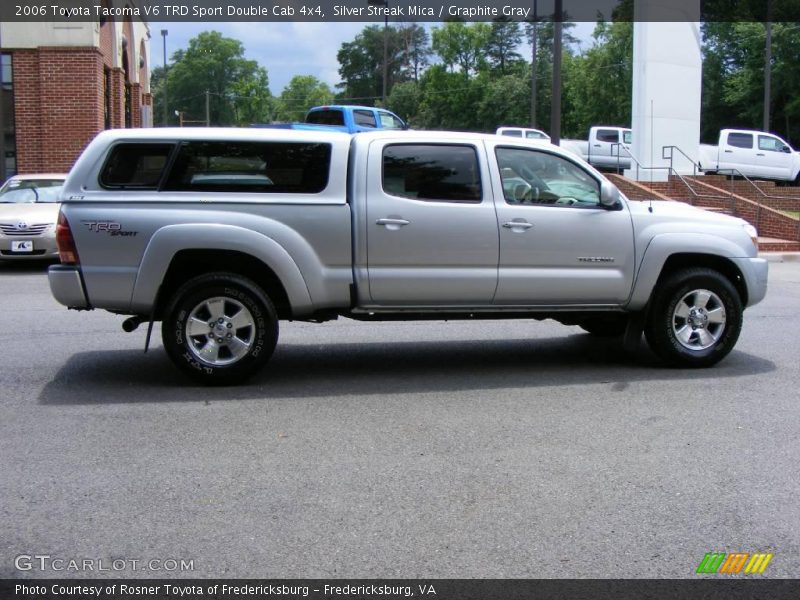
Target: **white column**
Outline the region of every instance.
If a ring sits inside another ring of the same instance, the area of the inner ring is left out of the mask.
[[[669,0],[636,0],[633,48],[632,124],[633,138],[631,153],[643,167],[668,167],[671,161],[662,158],[663,146],[677,146],[689,159],[674,149],[672,165],[680,174],[692,174],[699,147],[702,76],[701,35],[699,23],[699,0],[692,15],[686,13],[687,2],[674,3]],[[668,176],[668,169],[637,169],[634,162],[626,176],[643,181],[665,181]]]

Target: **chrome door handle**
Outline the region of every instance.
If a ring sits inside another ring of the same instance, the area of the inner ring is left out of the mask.
[[[502,227],[509,229],[519,229],[526,230],[534,226],[533,224],[525,221],[511,221],[503,224]]]
[[[398,218],[381,218],[375,221],[377,225],[390,226],[401,227],[410,224],[410,221],[404,219]]]

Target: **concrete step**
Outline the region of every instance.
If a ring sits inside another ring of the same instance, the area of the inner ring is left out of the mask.
[[[776,238],[764,237],[759,237],[759,252],[796,252],[800,251],[800,241],[785,240]]]

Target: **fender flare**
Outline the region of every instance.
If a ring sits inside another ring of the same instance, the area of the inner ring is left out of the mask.
[[[289,253],[278,243],[263,234],[239,226],[211,223],[168,225],[155,232],[148,243],[139,266],[131,299],[131,310],[141,314],[148,314],[154,306],[158,290],[175,255],[181,250],[224,250],[241,252],[257,258],[273,271],[285,289],[293,314],[298,315],[313,312],[313,305],[308,287],[297,264]]]
[[[663,233],[655,236],[651,239],[644,252],[642,260],[637,271],[632,292],[627,306],[629,310],[641,310],[646,306],[668,259],[672,256],[678,254],[702,254],[729,261],[733,267],[740,270],[733,258],[748,256],[746,252],[738,244],[722,237],[711,234],[695,233]]]

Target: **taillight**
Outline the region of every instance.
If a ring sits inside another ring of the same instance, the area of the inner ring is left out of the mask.
[[[70,227],[69,223],[63,212],[60,211],[56,228],[56,241],[59,252],[60,260],[62,264],[79,264],[79,258],[75,243]]]

